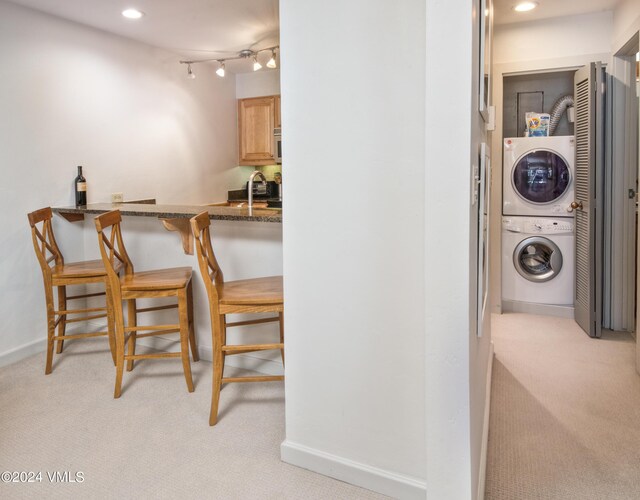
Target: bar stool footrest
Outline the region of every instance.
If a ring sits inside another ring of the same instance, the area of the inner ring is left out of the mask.
[[[284,381],[284,375],[280,375],[278,376],[260,376],[238,377],[223,377],[221,381],[222,383],[241,382],[261,382],[280,381]]]
[[[123,359],[127,360],[154,359],[165,358],[174,358],[183,356],[178,352],[173,352],[171,353],[157,353],[149,354],[129,355],[125,355]]]
[[[271,344],[258,344],[236,345],[228,345],[222,346],[222,351],[225,353],[230,355],[239,353],[239,351],[244,352],[250,352],[268,350],[284,349],[284,343],[273,343]]]
[[[99,332],[83,333],[68,335],[55,335],[51,338],[54,340],[68,340],[84,338],[90,338],[95,337],[104,336],[108,335],[108,332]]]

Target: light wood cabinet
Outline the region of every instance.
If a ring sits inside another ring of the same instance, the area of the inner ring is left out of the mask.
[[[251,166],[270,165],[274,163],[274,140],[273,129],[280,126],[280,96],[264,96],[266,97],[248,98],[238,100],[238,127],[239,165],[247,165]]]

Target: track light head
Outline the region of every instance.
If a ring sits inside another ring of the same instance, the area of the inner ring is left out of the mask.
[[[195,79],[196,76],[191,67],[191,64],[187,64],[187,77],[190,79]]]
[[[216,69],[216,74],[220,77],[224,77],[225,75],[225,65],[224,61],[219,61],[219,65],[220,64],[217,70]]]
[[[267,67],[273,69],[277,67],[276,58],[276,53],[275,49],[276,48],[272,49],[271,57],[269,60],[266,65]]]
[[[254,61],[253,66],[253,70],[256,71],[260,70],[262,67],[257,58],[257,53],[253,58]]]

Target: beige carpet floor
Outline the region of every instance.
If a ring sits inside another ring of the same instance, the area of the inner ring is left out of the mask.
[[[43,482],[26,484],[0,482],[0,499],[122,499],[126,498],[155,499],[365,499],[387,498],[369,491],[281,462],[279,446],[284,439],[284,393],[282,383],[226,385],[222,390],[220,420],[213,429],[208,426],[211,364],[205,361],[192,364],[196,389],[191,395],[187,391],[179,360],[141,361],[131,373],[126,373],[123,394],[119,400],[112,399],[114,370],[104,341],[69,342],[64,355],[54,357],[54,372],[44,376],[44,354],[37,355],[0,370],[0,471],[41,471]],[[45,473],[58,471],[74,477],[81,471],[84,481],[75,483],[51,482]]]
[[[572,320],[511,313],[493,317],[492,336],[495,344],[486,485],[486,500],[540,500],[640,499],[640,379],[635,370],[635,343],[629,334],[606,332],[601,339],[590,339]]]

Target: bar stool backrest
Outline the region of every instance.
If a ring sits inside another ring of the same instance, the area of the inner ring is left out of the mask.
[[[208,212],[203,212],[191,219],[191,226],[195,239],[196,254],[201,274],[209,297],[210,304],[217,315],[219,294],[217,288],[222,286],[224,282],[224,278],[223,273],[217,261],[212,247],[210,233],[210,221]]]
[[[133,275],[134,271],[133,263],[127,253],[123,242],[120,224],[122,220],[121,214],[119,210],[114,210],[95,217],[94,220],[98,235],[98,241],[101,255],[107,274],[107,285],[112,297],[114,313],[116,316],[116,325],[122,325],[124,320],[121,304],[122,300],[120,277],[118,272],[119,264],[123,267],[126,276]]]
[[[45,279],[51,279],[51,269],[50,264],[53,262],[60,266],[64,264],[64,259],[60,250],[56,242],[52,226],[52,211],[50,207],[46,207],[35,211],[28,214],[28,218],[31,229],[34,248]]]

